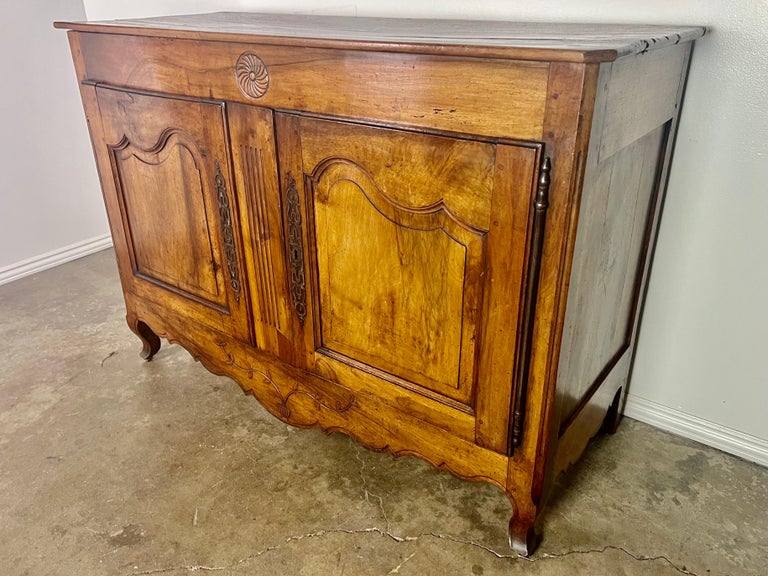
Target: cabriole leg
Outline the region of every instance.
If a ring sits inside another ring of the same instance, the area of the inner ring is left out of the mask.
[[[529,521],[522,521],[516,514],[510,519],[509,526],[509,543],[512,550],[520,556],[527,557],[531,555],[539,544],[540,538],[533,523]]]
[[[527,557],[532,555],[540,540],[540,537],[536,529],[535,523],[537,518],[538,512],[537,506],[528,498],[515,497],[515,492],[507,491],[507,495],[512,505],[513,514],[509,522],[509,543],[514,552],[520,556]],[[529,487],[525,487],[525,492],[529,491]]]
[[[128,322],[132,330],[140,339],[142,343],[142,350],[140,353],[141,358],[150,361],[159,350],[161,346],[161,340],[147,324],[137,319],[129,319]]]

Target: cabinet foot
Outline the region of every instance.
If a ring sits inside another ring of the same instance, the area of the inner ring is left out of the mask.
[[[531,555],[539,544],[540,538],[533,524],[524,523],[519,522],[515,516],[509,521],[509,543],[512,550],[520,556],[527,557]]]
[[[140,357],[148,361],[150,361],[159,350],[161,346],[161,340],[147,324],[139,320],[136,320],[132,322],[129,321],[129,325],[133,331],[140,339],[142,343],[142,350],[140,353]]]
[[[621,403],[623,399],[622,394],[623,388],[619,388],[616,392],[613,400],[609,407],[602,424],[600,431],[603,433],[613,434],[617,431],[621,418]]]

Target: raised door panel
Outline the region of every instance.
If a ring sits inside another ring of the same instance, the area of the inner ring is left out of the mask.
[[[120,183],[126,216],[133,241],[131,255],[134,263],[136,274],[188,295],[221,306],[226,302],[222,274],[210,268],[219,256],[208,232],[208,219],[201,174],[191,143],[184,133],[171,131],[156,145],[157,151],[139,148],[126,138],[119,146],[112,148],[115,168]]]
[[[347,124],[305,119],[300,123],[303,163],[312,198],[311,217],[314,225],[315,261],[319,315],[318,342],[321,351],[365,366],[384,379],[438,393],[468,406],[472,404],[476,365],[476,339],[482,293],[482,253],[490,212],[494,149],[491,144]]]
[[[118,246],[118,256],[129,260],[132,276],[128,281],[132,291],[140,296],[167,304],[170,308],[242,339],[248,339],[247,304],[242,279],[237,213],[230,187],[229,157],[224,126],[223,104],[167,98],[98,87],[96,93],[105,133],[106,149],[112,170],[109,189],[117,195],[120,214],[111,214],[112,225],[122,227],[126,246]]]
[[[419,212],[399,207],[379,187],[374,179],[361,166],[344,161],[331,161],[314,173],[314,213],[321,338],[323,348],[362,362],[386,373],[466,403],[470,402],[474,368],[474,340],[477,322],[482,250],[482,233],[462,227],[441,208]]]

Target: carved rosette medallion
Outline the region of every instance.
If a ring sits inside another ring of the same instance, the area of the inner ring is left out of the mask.
[[[267,91],[269,87],[269,75],[268,70],[264,62],[256,55],[249,52],[245,52],[239,56],[235,68],[235,75],[241,92],[247,97],[257,99],[263,96]]]
[[[288,174],[287,181],[286,204],[287,210],[289,259],[291,271],[291,289],[293,300],[294,308],[302,327],[307,313],[306,298],[306,282],[304,270],[304,264],[301,208],[299,196],[294,178]]]
[[[217,199],[219,210],[227,268],[231,288],[235,296],[235,298],[239,303],[241,285],[239,275],[230,207],[226,184],[219,162],[215,162],[215,185],[217,193]]]

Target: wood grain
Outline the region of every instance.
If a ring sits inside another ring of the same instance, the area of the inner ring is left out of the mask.
[[[287,283],[287,269],[283,247],[283,236],[280,189],[276,167],[276,144],[274,130],[274,115],[269,109],[228,103],[227,115],[238,200],[243,209],[240,214],[244,245],[250,248],[245,251],[246,266],[253,281],[250,285],[257,347],[279,356],[282,342],[289,337],[291,309]]]
[[[605,122],[605,112],[611,106],[609,84],[616,81],[613,77],[615,64],[601,65],[600,86],[592,130],[583,196],[605,193],[607,175],[620,163],[615,182],[607,183],[618,188],[604,201],[612,203],[614,213],[626,200],[615,198],[626,193],[622,188],[628,176],[637,170],[629,167],[630,162],[642,165],[636,191],[632,189],[634,176],[630,176],[628,196],[637,198],[635,219],[627,225],[632,229],[621,231],[608,224],[603,231],[613,229],[621,246],[627,248],[623,287],[620,294],[616,286],[622,275],[620,268],[622,260],[613,260],[617,250],[609,245],[602,245],[603,262],[614,261],[614,267],[607,271],[608,286],[614,286],[613,303],[621,308],[619,313],[608,321],[608,314],[602,314],[603,330],[610,323],[609,332],[598,339],[602,346],[600,351],[588,351],[586,359],[573,360],[570,349],[578,346],[579,331],[589,332],[595,329],[585,317],[578,323],[574,321],[582,310],[575,305],[569,307],[563,339],[558,390],[558,430],[560,438],[550,474],[554,475],[578,458],[586,447],[588,439],[602,427],[606,408],[612,402],[611,410],[620,411],[630,374],[644,293],[646,289],[653,248],[671,155],[671,145],[679,115],[661,125],[650,128],[648,133],[627,147],[643,155],[644,161],[630,160],[631,152],[624,148],[606,159],[599,154],[605,136],[611,138],[610,123]],[[687,45],[674,96],[673,108],[679,114],[691,46]],[[567,371],[576,365],[590,366],[595,379],[588,385]],[[652,96],[655,89],[659,89],[659,101],[666,102],[670,89],[667,82],[656,87],[652,84],[645,88]],[[582,232],[574,257],[585,262],[584,247],[591,232]],[[580,221],[595,217],[595,209],[582,210],[579,225],[589,229],[592,224]],[[586,298],[582,293],[579,297],[579,282],[574,278],[569,302]],[[639,124],[631,112],[626,122],[635,129]],[[612,356],[607,351],[619,341],[621,345]],[[594,242],[587,250],[601,250]],[[615,430],[616,416],[608,428]],[[607,215],[610,211],[607,206],[601,213]],[[620,263],[619,270],[614,270],[616,261]],[[603,366],[595,358],[601,355]]]
[[[339,353],[394,377],[395,383],[404,380],[469,405],[473,396],[476,354],[475,335],[478,328],[484,231],[471,224],[487,225],[494,149],[490,145],[426,135],[367,128],[349,124],[302,120],[301,134],[304,169],[311,182],[320,321],[319,347]]]
[[[609,81],[605,87],[606,93],[606,107],[599,152],[598,161],[606,160],[617,151],[630,144],[669,120],[675,115],[681,78],[684,66],[687,61],[688,45],[682,45],[666,50],[624,58],[613,64]]]
[[[635,295],[638,288],[639,263],[648,226],[664,131],[661,126],[600,164],[596,173],[588,172],[585,181],[585,196],[582,201],[580,227],[583,231],[576,242],[569,298],[569,316],[561,354],[559,384],[564,404],[561,419],[561,431],[566,427],[585,395],[628,349]]]
[[[417,208],[436,206],[441,203],[455,220],[465,226],[481,231],[490,230],[491,198],[494,176],[495,148],[493,143],[454,137],[425,134],[345,123],[306,119],[301,122],[301,130],[303,162],[310,172],[324,160],[331,157],[364,158],[366,171],[374,176],[378,186],[396,206]]]
[[[97,34],[83,34],[85,69],[89,81],[150,91],[166,92],[331,115],[501,137],[513,134],[520,138],[535,138],[540,132],[548,65],[540,63],[402,54],[275,46],[253,43],[197,42],[190,40]],[[266,64],[270,76],[269,89],[257,102],[243,94],[237,81],[235,67],[240,54],[255,53]]]
[[[518,343],[527,250],[529,243],[529,226],[536,170],[541,149],[504,146],[499,146],[497,150],[494,189],[492,199],[493,219],[486,246],[483,322],[480,332],[480,357],[478,369],[478,387],[476,399],[477,429],[476,441],[481,445],[503,453],[508,452],[508,440],[510,410],[515,374],[515,353]]]

